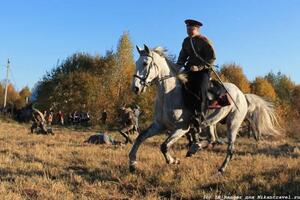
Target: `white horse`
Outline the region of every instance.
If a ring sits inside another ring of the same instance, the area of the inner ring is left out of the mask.
[[[130,171],[134,171],[137,165],[136,156],[139,146],[148,138],[158,134],[164,131],[170,132],[170,134],[161,146],[161,150],[168,164],[178,164],[179,160],[171,156],[169,152],[170,147],[180,138],[189,131],[192,114],[185,106],[183,100],[181,83],[176,77],[178,67],[167,59],[162,48],[158,48],[151,50],[144,44],[144,51],[137,47],[140,56],[136,63],[136,71],[133,79],[132,86],[133,91],[138,94],[145,92],[147,87],[155,83],[157,90],[157,94],[156,98],[154,120],[150,127],[140,134],[135,141],[129,154],[129,161]],[[214,125],[226,117],[228,144],[228,149],[226,157],[219,171],[224,172],[233,155],[234,148],[234,144],[238,130],[247,113],[247,102],[245,97],[238,87],[231,83],[225,83],[224,85],[236,103],[238,108],[233,104],[214,110],[213,111],[202,124],[202,127],[212,126]]]

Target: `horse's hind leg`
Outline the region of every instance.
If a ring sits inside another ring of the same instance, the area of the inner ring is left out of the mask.
[[[243,118],[239,115],[240,116],[235,116],[232,118],[229,117],[227,120],[227,131],[228,143],[227,154],[225,159],[220,169],[219,170],[220,172],[224,172],[226,168],[233,156],[234,150],[234,143],[236,139],[237,134],[240,126],[243,120]]]
[[[156,135],[163,130],[162,128],[157,125],[158,124],[153,123],[149,128],[139,134],[134,143],[129,154],[129,168],[131,172],[134,172],[136,168],[137,163],[136,159],[136,155],[140,145],[148,138],[153,136]]]
[[[252,115],[247,115],[246,120],[247,121],[249,125],[248,126],[248,136],[249,138],[253,135],[256,141],[259,141],[260,139],[260,132],[257,127],[255,123],[256,120],[257,122],[256,115],[254,114],[250,114]]]
[[[172,157],[169,152],[169,148],[180,138],[187,133],[188,129],[189,128],[182,129],[182,128],[174,131],[164,142],[161,146],[161,151],[163,154],[165,158],[167,163],[170,164],[178,164],[179,162],[179,160]]]
[[[216,125],[212,125],[210,126],[209,127],[210,141],[210,142],[214,144],[215,142],[216,144],[218,140],[218,136],[216,130]]]
[[[202,128],[209,127],[209,131],[211,142],[212,144],[219,143],[220,141],[217,134],[216,128],[216,124],[226,117],[228,114],[229,110],[228,109],[230,108],[223,108],[219,110],[216,110],[207,117],[207,120],[203,121],[201,124],[201,126]]]

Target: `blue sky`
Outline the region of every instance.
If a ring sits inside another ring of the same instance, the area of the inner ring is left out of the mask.
[[[105,54],[106,50],[115,50],[120,36],[124,31],[129,31],[133,43],[141,46],[145,43],[151,47],[162,46],[168,48],[170,53],[178,55],[182,41],[186,35],[184,19],[189,18],[197,19],[203,22],[202,33],[212,40],[216,50],[217,58],[216,64],[235,62],[242,66],[248,79],[252,80],[257,76],[262,76],[271,71],[275,72],[280,71],[289,76],[298,84],[300,83],[300,0],[206,0],[185,1],[173,0],[134,1],[66,0],[16,0],[4,1],[0,0],[0,80],[4,79],[7,58],[11,58],[11,80],[18,90],[27,85],[31,87],[48,71],[56,65],[58,59],[62,60],[74,53],[81,51],[93,54]]]

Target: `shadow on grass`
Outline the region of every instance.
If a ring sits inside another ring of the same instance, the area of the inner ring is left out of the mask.
[[[272,170],[268,171],[259,173],[254,175],[247,175],[243,177],[242,177],[241,181],[244,182],[246,181],[252,183],[250,189],[251,193],[256,194],[274,195],[272,194],[280,195],[299,195],[300,191],[300,169],[298,168],[286,169],[282,167],[283,168],[279,168]],[[268,182],[275,178],[276,177],[280,177],[281,172],[282,173],[288,174],[288,180],[282,182],[278,179],[278,183],[271,186],[268,184],[261,184],[253,183],[253,182],[256,177],[260,177]]]
[[[73,173],[79,176],[80,176],[88,182],[92,184],[97,181],[104,182],[112,182],[119,183],[120,179],[118,178],[114,175],[112,170],[108,169],[90,169],[84,166],[70,166],[64,169],[67,171],[70,171],[71,169],[72,173]]]
[[[282,167],[283,168],[277,168],[272,170],[254,174],[248,174],[243,176],[239,179],[235,181],[231,181],[227,182],[225,178],[222,182],[217,182],[201,185],[200,184],[198,188],[208,193],[236,194],[239,188],[238,187],[244,184],[249,184],[247,191],[242,191],[246,195],[299,195],[300,191],[300,169],[294,168],[290,169],[286,169]],[[274,177],[280,177],[281,172],[289,175],[287,180],[278,180],[276,184],[271,185],[274,181]],[[263,182],[257,182],[257,180],[263,180]],[[241,193],[236,195],[242,195]]]
[[[11,170],[0,168],[0,180],[2,181],[15,182],[16,177],[24,176],[28,177],[39,176],[43,176],[46,174],[42,171],[38,170],[31,170],[27,171],[18,169],[19,170]]]
[[[5,154],[9,153],[11,155],[12,159],[16,159],[21,161],[25,163],[32,163],[36,162],[40,163],[44,166],[53,167],[57,167],[57,166],[51,163],[45,161],[41,159],[37,158],[32,155],[26,155],[28,154],[22,155],[16,152],[12,152],[9,150],[3,149],[5,150],[0,150],[0,154]]]
[[[271,156],[277,158],[283,156],[288,156],[294,158],[299,158],[300,156],[299,154],[294,153],[294,148],[296,148],[297,147],[289,144],[285,144],[275,147],[255,148],[253,144],[253,147],[247,147],[248,150],[240,150],[239,146],[235,146],[235,148],[234,155],[243,156],[252,155],[250,156],[261,155]],[[212,150],[212,152],[226,155],[227,151],[227,149],[225,148],[221,148],[217,147]]]

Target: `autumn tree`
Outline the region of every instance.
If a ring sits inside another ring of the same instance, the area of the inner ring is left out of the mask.
[[[11,84],[8,84],[7,91],[7,104],[15,105],[15,103],[19,98],[20,100],[20,96],[19,94],[14,87],[13,84],[9,83]]]
[[[289,122],[293,121],[293,119],[295,116],[295,108],[293,104],[293,100],[292,95],[293,97],[293,91],[295,87],[295,85],[291,80],[290,78],[280,72],[276,74],[272,72],[269,72],[265,77],[272,85],[275,90],[277,97],[276,107],[277,113],[280,116],[286,127],[290,126]]]
[[[57,110],[63,110],[66,112],[71,112],[76,110],[81,111],[89,112],[93,116],[97,116],[98,112],[98,109],[101,104],[101,91],[99,87],[101,83],[99,78],[90,73],[84,72],[72,72],[65,76],[63,81],[59,82],[55,90],[56,94],[53,99],[53,104]]]
[[[294,82],[292,82],[290,78],[280,72],[279,72],[276,74],[275,75],[272,71],[265,76],[265,77],[272,85],[274,88],[277,95],[280,100],[280,101],[290,104],[292,100],[292,92],[295,86]]]
[[[128,104],[132,102],[133,98],[133,94],[131,91],[130,87],[134,70],[135,64],[133,56],[133,46],[131,42],[130,37],[128,32],[126,32],[120,37],[119,41],[116,54],[116,59],[117,65],[115,70],[113,74],[113,84],[115,88],[111,88],[116,91],[116,96],[118,100],[116,103],[119,105],[126,103]]]
[[[225,82],[230,82],[234,84],[241,89],[241,91],[245,93],[249,93],[250,91],[250,86],[249,82],[244,74],[242,67],[234,63],[230,63],[232,64],[224,64],[221,69],[220,71],[220,75],[221,79]]]
[[[81,111],[90,112],[93,120],[98,118],[101,109],[114,103],[112,101],[113,98],[107,93],[106,88],[110,85],[109,82],[111,72],[115,65],[115,55],[111,52],[107,52],[107,56],[102,56],[98,55],[94,56],[84,53],[76,53],[72,55],[65,60],[58,66],[47,73],[34,89],[37,99],[37,107],[43,109],[55,108],[57,110],[62,110],[65,112]]]
[[[276,99],[276,93],[271,83],[267,82],[269,81],[261,77],[257,77],[253,82],[251,85],[251,93],[253,93],[266,98],[272,101],[275,101]]]
[[[20,99],[24,102],[24,106],[27,102],[28,100],[29,102],[29,97],[31,96],[31,92],[28,86],[25,86],[25,87],[21,89],[19,93],[20,97]]]
[[[292,103],[294,109],[295,107],[294,111],[295,111],[297,116],[300,117],[300,85],[296,85],[294,88],[293,92],[292,93]]]

